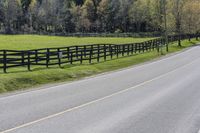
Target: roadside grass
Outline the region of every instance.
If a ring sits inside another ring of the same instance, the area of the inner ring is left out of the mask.
[[[163,52],[163,54],[158,54],[155,49],[155,51],[147,52],[143,54],[138,54],[130,56],[124,57],[120,57],[119,59],[109,60],[105,62],[103,61],[99,62],[101,63],[96,63],[95,61],[91,64],[86,63],[85,61],[83,65],[78,64],[68,65],[63,66],[63,68],[53,67],[48,68],[48,69],[39,67],[41,68],[36,67],[32,68],[32,71],[30,72],[27,71],[26,68],[17,68],[10,70],[9,68],[9,72],[8,74],[0,73],[0,93],[18,90],[21,90],[33,87],[37,87],[41,85],[52,83],[58,83],[80,79],[89,76],[105,72],[116,70],[134,65],[155,59],[159,57],[163,56],[167,54],[166,52]],[[187,48],[199,42],[194,39],[190,42],[187,40],[182,41],[182,47],[178,47],[176,43],[170,44],[169,51],[169,53],[171,53],[179,51],[185,48]],[[163,51],[165,51],[165,48],[163,48]]]
[[[144,41],[154,39],[152,38],[133,38],[129,37],[125,38],[109,37],[65,37],[51,36],[29,35],[0,35],[0,49],[17,50],[25,50],[43,48],[44,48],[63,47],[77,45],[96,44],[110,44],[108,43],[115,44],[132,43],[137,42],[142,42]]]

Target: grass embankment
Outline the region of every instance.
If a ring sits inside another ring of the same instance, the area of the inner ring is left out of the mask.
[[[114,70],[127,67],[147,61],[154,59],[158,57],[163,56],[154,51],[143,54],[140,54],[132,56],[120,58],[115,60],[109,60],[105,62],[97,63],[90,64],[86,63],[82,65],[77,64],[71,65],[66,65],[61,69],[57,67],[48,68],[48,69],[44,68],[43,70],[40,66],[40,68],[35,68],[30,72],[27,71],[26,68],[20,68],[14,69],[7,74],[0,73],[0,93],[5,92],[22,89],[33,87],[40,85],[49,83],[62,82],[68,81],[75,80],[88,76],[94,75],[96,74]],[[178,51],[188,47],[198,42],[194,40],[190,42],[186,40],[182,42],[183,47],[178,47],[176,43],[172,44],[170,44],[170,53]],[[123,37],[122,41],[125,40]],[[166,54],[166,52],[163,53]],[[128,42],[123,42],[126,43]]]

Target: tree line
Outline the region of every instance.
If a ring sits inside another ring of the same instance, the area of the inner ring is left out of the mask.
[[[112,33],[153,32],[164,33],[162,32],[175,33],[197,33],[200,29],[200,0],[0,0],[0,32],[3,33],[45,33],[59,33],[63,34],[80,32],[83,33]]]

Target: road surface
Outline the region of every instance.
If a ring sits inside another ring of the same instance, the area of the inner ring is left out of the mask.
[[[36,90],[8,96],[0,97],[0,132],[3,133],[200,133],[200,46],[196,46],[181,53],[139,66],[133,67],[123,70],[105,74],[90,78],[40,90]]]

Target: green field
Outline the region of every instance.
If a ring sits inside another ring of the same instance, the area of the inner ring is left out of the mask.
[[[128,43],[141,42],[152,39],[153,38],[126,38],[108,37],[110,38],[102,37],[64,37],[48,36],[30,35],[0,35],[0,49],[19,50],[24,50],[41,48],[45,48],[62,47],[76,45],[96,44],[119,44]]]
[[[0,71],[0,93],[12,91],[16,90],[20,90],[32,87],[36,87],[42,85],[52,83],[63,82],[75,80],[85,77],[101,73],[115,70],[127,67],[157,58],[166,54],[166,52],[163,53],[163,55],[159,54],[155,51],[145,53],[127,57],[122,57],[118,59],[111,60],[105,61],[107,62],[102,61],[99,63],[94,62],[91,64],[86,63],[86,62],[82,65],[76,64],[70,65],[66,65],[61,68],[57,67],[57,66],[46,69],[45,67],[34,67],[31,72],[27,71],[26,67],[21,67],[12,69],[8,69],[9,73],[5,74]],[[123,43],[138,42],[143,41],[149,38],[142,39],[142,38],[133,39],[135,38],[66,38],[62,37],[34,36],[25,36],[0,36],[0,49],[6,48],[9,49],[24,49],[35,48],[48,47],[46,46],[52,47],[69,45],[73,42],[76,42],[76,44],[84,44],[88,43],[92,44],[92,42],[97,43],[106,43],[106,39],[110,43]],[[176,43],[170,44],[170,53],[178,51],[193,45],[198,42],[194,39],[190,42],[186,40],[182,42],[183,47],[178,47]],[[9,47],[4,46],[5,43]],[[41,44],[46,44],[43,46],[39,45]],[[26,40],[19,40],[23,38]],[[1,40],[4,38],[6,40]],[[36,44],[35,46],[34,48],[34,44]],[[57,43],[58,45],[54,44]]]

